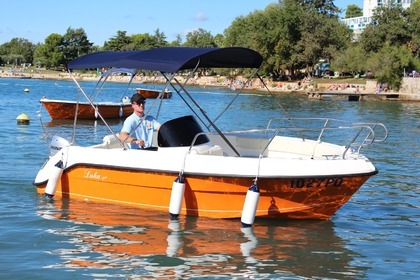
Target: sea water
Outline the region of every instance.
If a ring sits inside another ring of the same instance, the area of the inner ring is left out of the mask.
[[[58,81],[10,79],[1,78],[0,83],[0,155],[0,278],[5,279],[150,279],[158,278],[177,279],[197,278],[218,279],[418,279],[420,273],[419,226],[419,211],[420,103],[394,101],[366,100],[351,102],[341,99],[308,100],[305,95],[283,94],[274,96],[286,111],[280,111],[268,94],[245,93],[237,98],[237,105],[225,112],[226,119],[219,118],[216,123],[224,129],[264,128],[271,117],[333,117],[355,122],[381,122],[387,126],[390,134],[386,142],[376,144],[362,150],[379,169],[379,174],[369,179],[355,195],[328,221],[257,221],[252,229],[243,230],[237,220],[219,220],[181,216],[179,221],[169,221],[167,213],[148,211],[127,207],[55,198],[52,202],[37,194],[32,184],[37,172],[48,156],[47,143],[54,134],[75,137],[77,144],[98,143],[109,131],[100,121],[80,121],[80,130],[72,132],[73,121],[52,121],[38,101],[43,97],[73,100],[82,96],[71,81]],[[202,104],[204,110],[216,118],[236,93],[227,89],[191,88],[192,95]],[[178,116],[191,114],[176,93],[172,100],[164,100],[161,107],[149,100],[146,106],[162,122]],[[124,85],[114,83],[108,86],[99,98],[110,101],[116,101],[135,92],[136,85],[124,93]],[[23,113],[30,117],[30,125],[17,125],[16,117]],[[122,120],[113,120],[110,126],[118,131],[122,124]],[[90,95],[95,83],[82,83]]]

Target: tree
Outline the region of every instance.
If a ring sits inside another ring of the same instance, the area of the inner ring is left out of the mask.
[[[169,44],[171,46],[178,47],[182,45],[182,36],[179,34],[177,34],[176,37],[176,39]]]
[[[60,49],[63,44],[63,38],[60,34],[52,33],[47,37],[42,45],[41,44],[36,47],[34,53],[34,59],[33,61],[34,65],[43,65],[47,67],[58,67],[64,63],[64,58],[63,54]]]
[[[155,30],[154,38],[155,40],[155,45],[153,47],[155,48],[164,47],[168,45],[168,42],[166,41],[166,37],[164,33],[162,32],[160,32],[159,28]]]
[[[118,31],[116,36],[112,38],[104,44],[103,50],[116,51],[124,51],[148,49],[154,48],[163,47],[168,45],[165,34],[158,29],[157,29],[153,36],[148,33],[138,34],[134,34],[128,37],[126,31]]]
[[[112,51],[120,51],[125,50],[126,46],[131,44],[132,42],[133,44],[133,40],[131,37],[127,36],[127,32],[118,30],[117,35],[113,37],[108,41],[104,42],[103,50]]]
[[[215,42],[217,47],[222,47],[226,46],[224,44],[225,39],[223,35],[221,34],[216,34],[214,37],[214,42]]]
[[[338,51],[346,48],[351,39],[351,31],[347,29],[345,25],[339,22],[334,13],[336,10],[332,4],[327,1],[323,9],[317,1],[309,1],[304,5],[296,5],[293,0],[283,0],[281,7],[280,16],[282,31],[279,42],[282,45],[278,45],[276,49],[281,50],[282,58],[288,61],[288,66],[292,74],[295,69],[299,69],[306,68],[307,71],[311,71],[313,67],[320,59],[325,58],[329,59]]]
[[[277,30],[275,37],[277,41],[273,54],[269,61],[275,64],[268,68],[272,68],[271,72],[280,73],[282,69],[286,70],[287,68],[292,73],[297,66],[296,56],[298,42],[301,40],[301,30],[300,26],[302,25],[304,10],[303,6],[292,0],[283,0],[277,8],[274,6],[265,8],[271,14],[270,18],[274,19],[273,25]],[[275,10],[278,9],[278,12]]]
[[[65,64],[74,59],[80,56],[90,53],[93,43],[89,42],[86,34],[83,28],[73,29],[69,27],[63,37],[62,45],[60,49],[63,54],[64,58],[64,62]]]
[[[379,82],[384,83],[388,83],[392,89],[398,90],[401,85],[404,68],[408,67],[412,61],[412,54],[406,46],[391,46],[388,41],[383,48],[378,52],[372,52],[367,62],[367,67],[373,71],[375,76]]]
[[[287,24],[290,22],[292,31],[298,24],[295,20],[299,17],[294,17],[295,13],[282,13],[282,9],[279,4],[271,4],[263,11],[256,11],[246,16],[237,17],[228,28],[224,30],[224,39],[223,43],[225,47],[236,46],[247,47],[258,51],[265,57],[265,61],[262,67],[263,71],[269,73],[276,73],[276,75],[280,72],[280,68],[287,67],[287,63],[290,59],[290,52],[294,41],[291,37],[293,32],[289,32]],[[296,7],[300,7],[293,2]],[[285,8],[290,7],[286,5]]]
[[[334,4],[334,0],[296,0],[300,5],[305,7],[306,10],[316,11],[317,13],[328,16],[329,17],[337,17],[339,12],[340,12],[339,8]]]
[[[252,48],[260,52],[265,59],[262,69],[267,73],[278,75],[286,69],[292,73],[301,68],[310,68],[322,58],[330,58],[337,50],[345,49],[351,40],[351,31],[343,24],[339,22],[336,13],[337,9],[331,1],[309,1],[283,0],[276,4],[271,4],[263,11],[256,11],[245,17],[237,17],[224,32],[226,46],[240,46]]]
[[[420,1],[414,1],[411,6],[407,10],[407,15],[406,13],[407,21],[407,30],[410,35],[411,33],[411,40],[407,43],[408,47],[411,51],[416,59],[420,59],[420,5]]]
[[[297,64],[302,68],[305,66],[309,71],[322,57],[330,60],[335,53],[341,49],[345,49],[350,41],[350,32],[345,25],[330,17],[307,9],[304,14],[300,28],[301,38],[297,43],[297,51],[295,55]]]
[[[225,42],[224,42],[226,47],[239,46],[243,46],[243,47],[247,46],[250,42],[250,34],[252,29],[249,18],[247,17],[242,16],[235,18],[235,19],[228,28],[224,30]]]
[[[28,63],[32,63],[33,57],[33,52],[35,48],[34,44],[23,38],[14,38],[9,42],[5,43],[0,46],[0,53],[4,62],[14,64]]]
[[[360,45],[356,43],[350,47],[341,52],[337,52],[334,56],[332,60],[330,60],[331,68],[337,70],[341,72],[348,72],[354,74],[361,73],[370,70],[366,64],[367,56]]]
[[[402,9],[399,5],[391,5],[377,8],[374,13],[371,24],[367,26],[359,38],[357,42],[344,52],[337,54],[332,62],[331,66],[340,69],[359,72],[371,70],[380,83],[388,83],[393,89],[398,90],[401,85],[402,77],[405,69],[416,69],[420,64],[420,60],[418,59],[420,46],[420,24],[418,20],[420,16],[420,4],[417,0],[411,7],[406,10]]]
[[[198,29],[191,32],[187,33],[186,37],[186,41],[183,46],[194,47],[216,47],[216,42],[215,44],[214,39],[210,32],[205,30],[201,28]]]
[[[162,40],[155,36],[152,36],[148,33],[143,33],[145,34],[135,34],[131,36],[134,48],[130,48],[133,50],[138,49],[150,49],[165,46],[163,45],[159,45],[162,44],[157,41]]]
[[[363,12],[361,8],[358,6],[354,4],[350,4],[352,5],[348,5],[345,14],[345,18],[350,18],[359,17],[363,16]]]
[[[366,52],[377,52],[381,49],[385,42],[389,42],[390,45],[399,46],[406,45],[410,40],[410,34],[407,28],[406,12],[399,6],[392,6],[388,7],[378,7],[375,11],[372,17],[372,22],[368,25],[360,36],[359,40]]]

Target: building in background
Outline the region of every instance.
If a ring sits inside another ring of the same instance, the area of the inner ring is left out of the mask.
[[[354,31],[354,35],[357,36],[361,33],[366,26],[371,23],[372,17],[376,8],[379,7],[391,5],[401,5],[405,9],[409,8],[414,0],[364,0],[363,9],[363,16],[351,18],[341,19],[341,21],[345,23],[348,27]]]

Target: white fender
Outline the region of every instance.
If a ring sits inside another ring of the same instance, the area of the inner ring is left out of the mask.
[[[178,217],[181,211],[182,203],[184,194],[185,186],[184,180],[182,176],[180,174],[175,180],[172,186],[172,188],[169,207],[169,212],[171,216],[175,218]]]
[[[45,196],[52,198],[54,196],[57,189],[58,184],[61,179],[61,178],[63,171],[63,162],[60,160],[52,167],[50,176],[47,183],[45,191]]]
[[[244,203],[241,219],[242,225],[244,227],[249,227],[253,224],[255,217],[258,204],[260,195],[260,192],[257,183],[253,183],[247,192],[246,197]]]

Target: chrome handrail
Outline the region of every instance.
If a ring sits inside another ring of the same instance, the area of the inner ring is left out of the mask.
[[[286,120],[290,122],[291,118],[273,118],[275,119],[270,119],[265,129],[260,129],[240,130],[223,132],[224,135],[251,134],[262,133],[269,141],[261,153],[262,155],[267,150],[269,145],[274,138],[276,136],[287,131],[295,133],[304,141],[307,139],[316,139],[317,142],[323,142],[327,131],[338,131],[345,130],[347,131],[356,130],[347,136],[349,140],[343,142],[344,151],[341,156],[345,158],[349,150],[351,150],[356,154],[360,154],[360,150],[365,147],[377,142],[384,142],[388,137],[388,129],[381,123],[353,123],[343,120],[328,118],[293,118],[294,124],[293,126],[286,126],[274,127],[272,123],[276,120]],[[296,126],[296,121],[322,121],[321,126],[315,127],[302,127]],[[207,132],[196,135],[190,148],[193,146],[199,135],[212,134],[216,133]],[[307,133],[319,131],[315,137],[307,137]],[[341,125],[334,125],[334,123],[338,123]]]
[[[232,136],[242,134],[248,134],[248,136],[259,133],[265,137],[268,141],[259,153],[261,157],[265,153],[273,139],[280,134],[289,131],[297,133],[303,142],[307,139],[316,139],[315,141],[319,143],[323,141],[324,135],[328,131],[339,131],[344,130],[348,131],[355,130],[355,132],[348,136],[349,140],[344,142],[344,150],[341,156],[344,160],[350,149],[355,154],[360,154],[360,150],[364,147],[368,146],[376,142],[382,142],[386,140],[388,136],[388,129],[381,123],[353,123],[337,119],[325,118],[295,118],[294,121],[299,120],[309,121],[310,120],[322,121],[322,125],[319,127],[299,127],[295,125],[289,127],[287,126],[276,127],[274,128],[272,124],[276,119],[270,119],[266,128],[264,129],[256,129],[229,131],[225,131],[222,138],[231,148],[235,146],[228,141],[227,136]],[[193,140],[187,153],[190,153],[197,140],[200,135],[220,135],[219,133],[211,132],[202,132],[195,135]],[[302,136],[312,131],[319,131],[317,137]],[[333,126],[334,121],[345,125]],[[235,148],[233,148],[235,152],[238,156],[241,156]],[[283,118],[277,120],[290,120],[290,118]],[[377,131],[382,129],[382,135]],[[333,144],[338,144],[328,141],[324,141]]]
[[[267,125],[267,129],[272,126],[273,121],[280,120],[287,121],[291,121],[293,120],[296,125],[296,121],[323,121],[323,126],[316,128],[313,127],[309,128],[297,128],[300,132],[304,132],[306,130],[310,130],[312,131],[318,129],[320,130],[317,141],[321,142],[323,135],[326,130],[349,129],[354,129],[358,130],[351,140],[346,146],[345,152],[343,154],[343,159],[348,151],[351,147],[356,147],[355,150],[360,153],[361,148],[372,144],[375,142],[381,142],[385,141],[388,137],[389,133],[387,128],[384,124],[380,123],[352,123],[344,120],[329,118],[273,118],[269,120]],[[336,122],[346,124],[346,126],[333,126],[330,124]],[[356,142],[359,138],[363,131],[367,131],[363,138],[360,142]],[[296,130],[296,127],[284,127],[284,129],[292,130]],[[378,132],[381,128],[383,131],[382,133]],[[377,135],[381,135],[383,137],[378,138]],[[302,139],[304,142],[306,137],[302,137]]]

